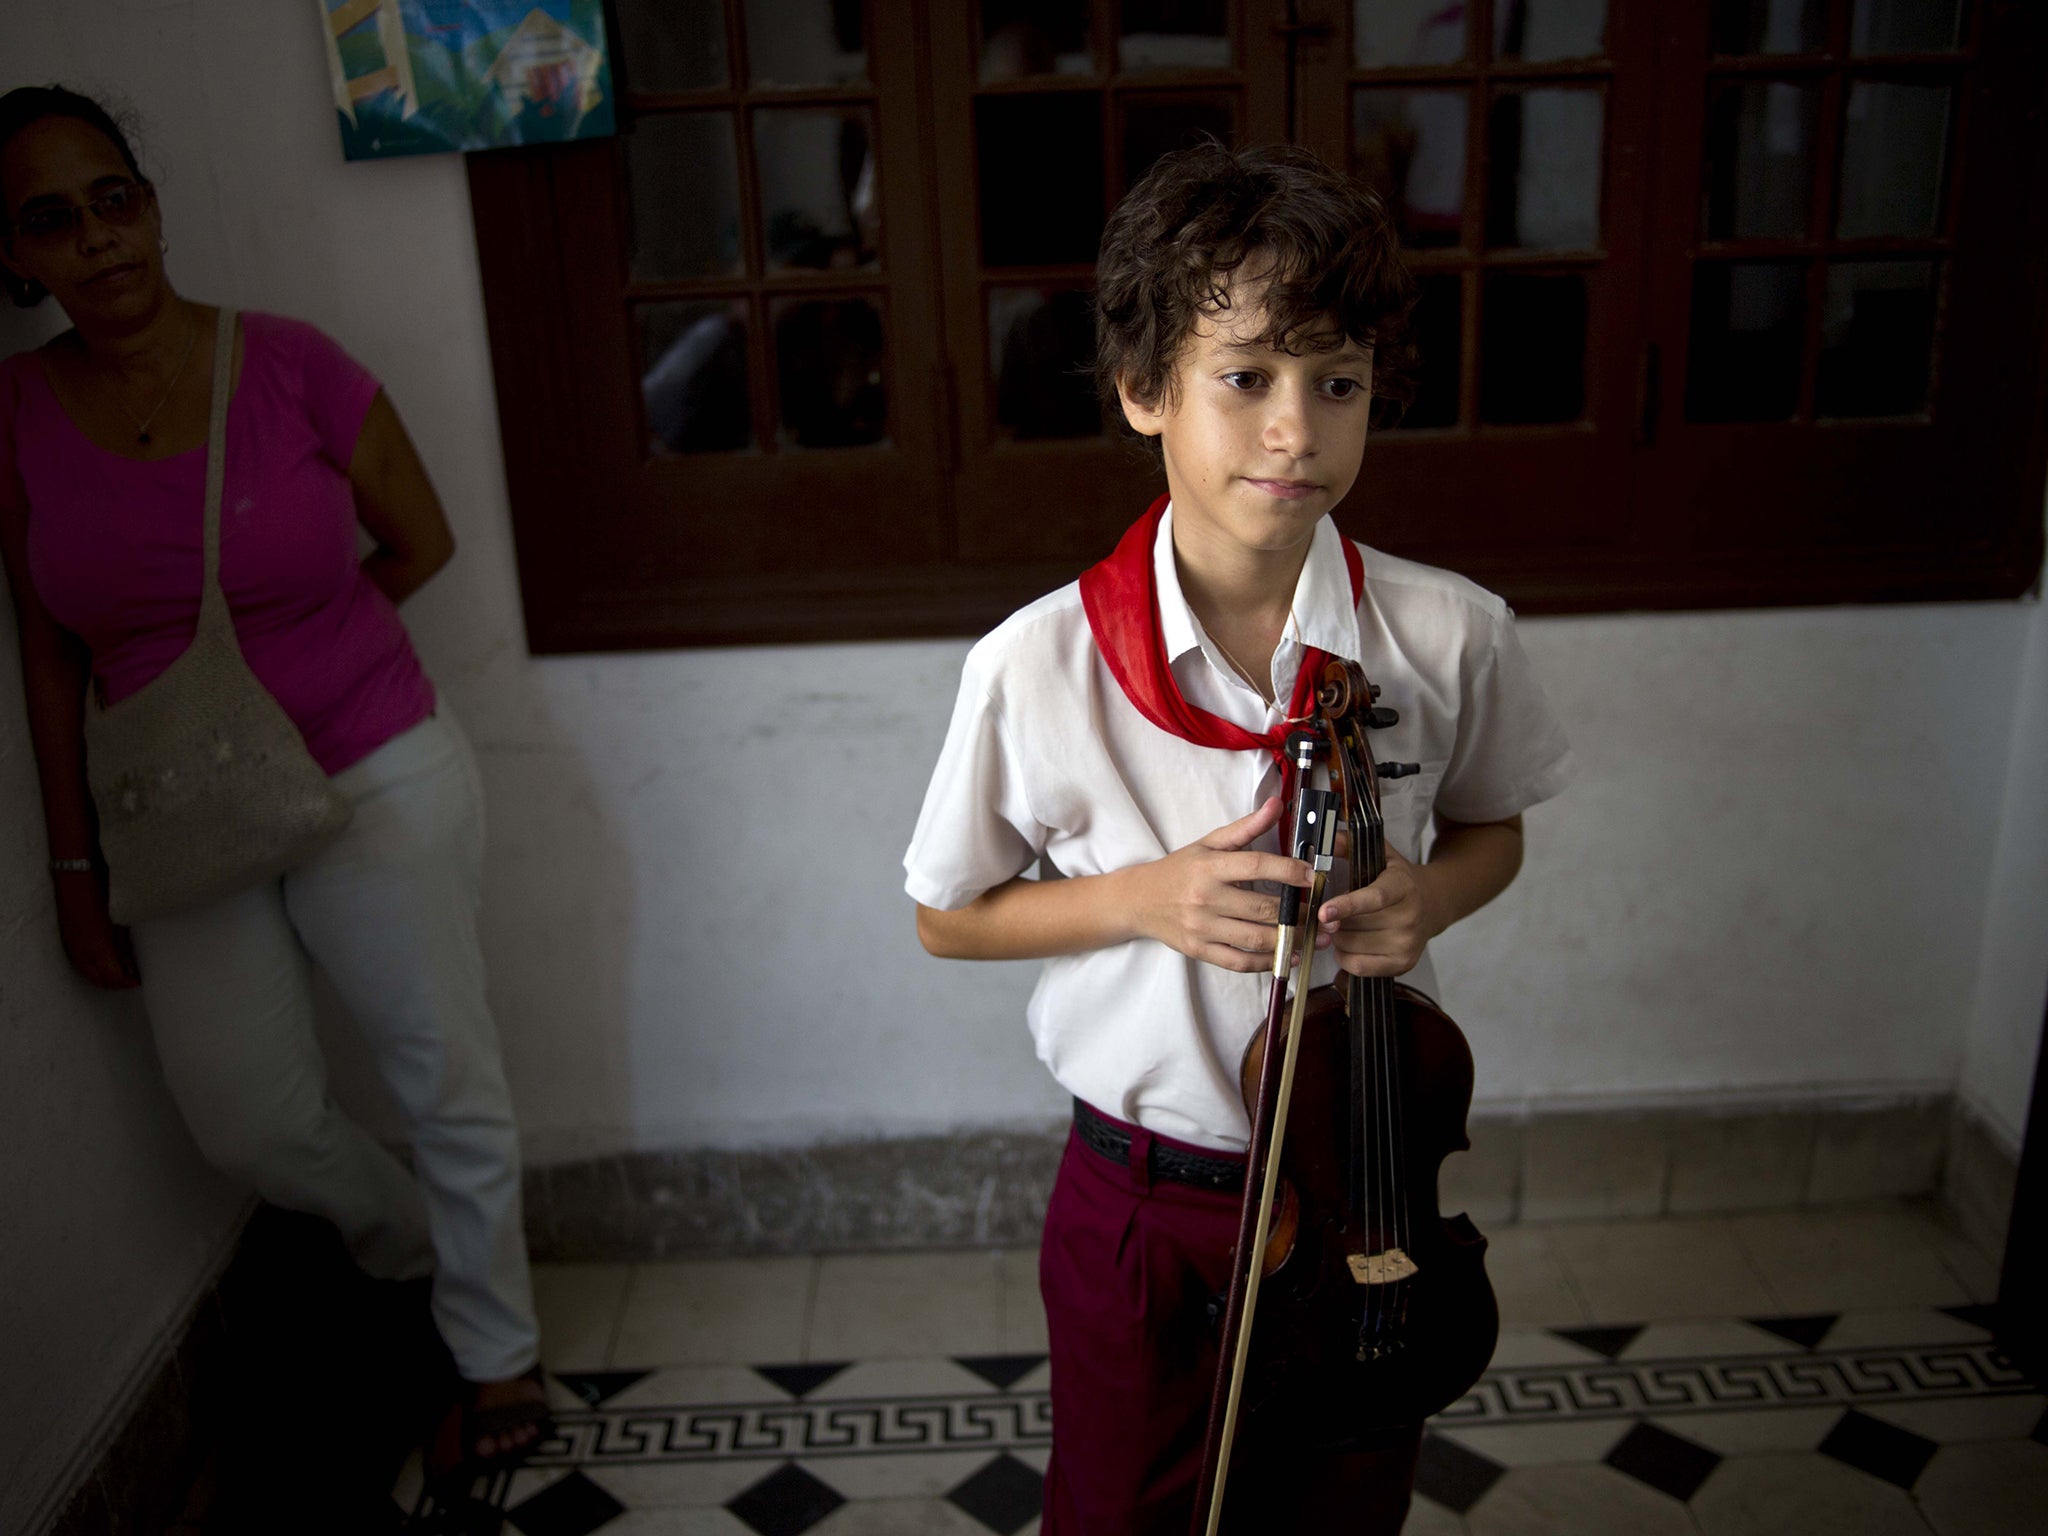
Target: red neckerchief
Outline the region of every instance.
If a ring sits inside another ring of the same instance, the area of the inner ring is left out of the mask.
[[[1096,642],[1110,670],[1134,707],[1156,726],[1194,744],[1228,750],[1264,749],[1286,766],[1284,747],[1291,725],[1311,713],[1317,682],[1330,655],[1312,646],[1305,649],[1286,714],[1288,719],[1265,733],[1253,733],[1220,716],[1188,703],[1174,678],[1164,644],[1155,575],[1154,556],[1159,526],[1170,497],[1160,496],[1122,538],[1112,554],[1082,574],[1079,585],[1084,609]],[[1362,560],[1350,539],[1341,540],[1355,606],[1363,591]]]

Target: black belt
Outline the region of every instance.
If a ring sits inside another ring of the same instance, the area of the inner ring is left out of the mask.
[[[1168,1145],[1155,1139],[1150,1146],[1149,1171],[1152,1178],[1210,1190],[1235,1192],[1243,1189],[1245,1160],[1200,1154]],[[1074,1099],[1074,1122],[1081,1139],[1092,1151],[1121,1166],[1128,1165],[1131,1134],[1102,1116],[1083,1100]]]

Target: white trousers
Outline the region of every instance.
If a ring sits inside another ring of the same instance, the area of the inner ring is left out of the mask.
[[[207,1159],[278,1205],[331,1219],[366,1272],[391,1280],[433,1275],[433,1314],[463,1376],[476,1382],[513,1376],[535,1363],[538,1341],[522,1225],[517,1139],[476,936],[483,832],[480,782],[466,739],[443,709],[334,777],[355,803],[353,821],[334,844],[278,881],[133,929],[147,1010],[169,1087]],[[311,965],[324,970],[371,1046],[382,1078],[407,1116],[416,1178],[333,1103],[313,1024]]]

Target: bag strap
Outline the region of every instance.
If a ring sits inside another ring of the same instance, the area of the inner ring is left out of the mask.
[[[203,583],[199,626],[232,625],[225,597],[219,581],[220,523],[224,487],[226,423],[233,387],[236,310],[224,305],[219,308],[213,358],[203,532]]]

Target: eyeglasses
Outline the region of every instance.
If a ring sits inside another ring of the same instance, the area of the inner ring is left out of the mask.
[[[83,203],[69,204],[43,204],[22,210],[14,220],[18,234],[27,240],[41,242],[62,239],[74,233],[80,227],[88,209],[102,223],[111,227],[126,227],[136,223],[149,205],[154,190],[147,181],[134,181],[115,186]]]

